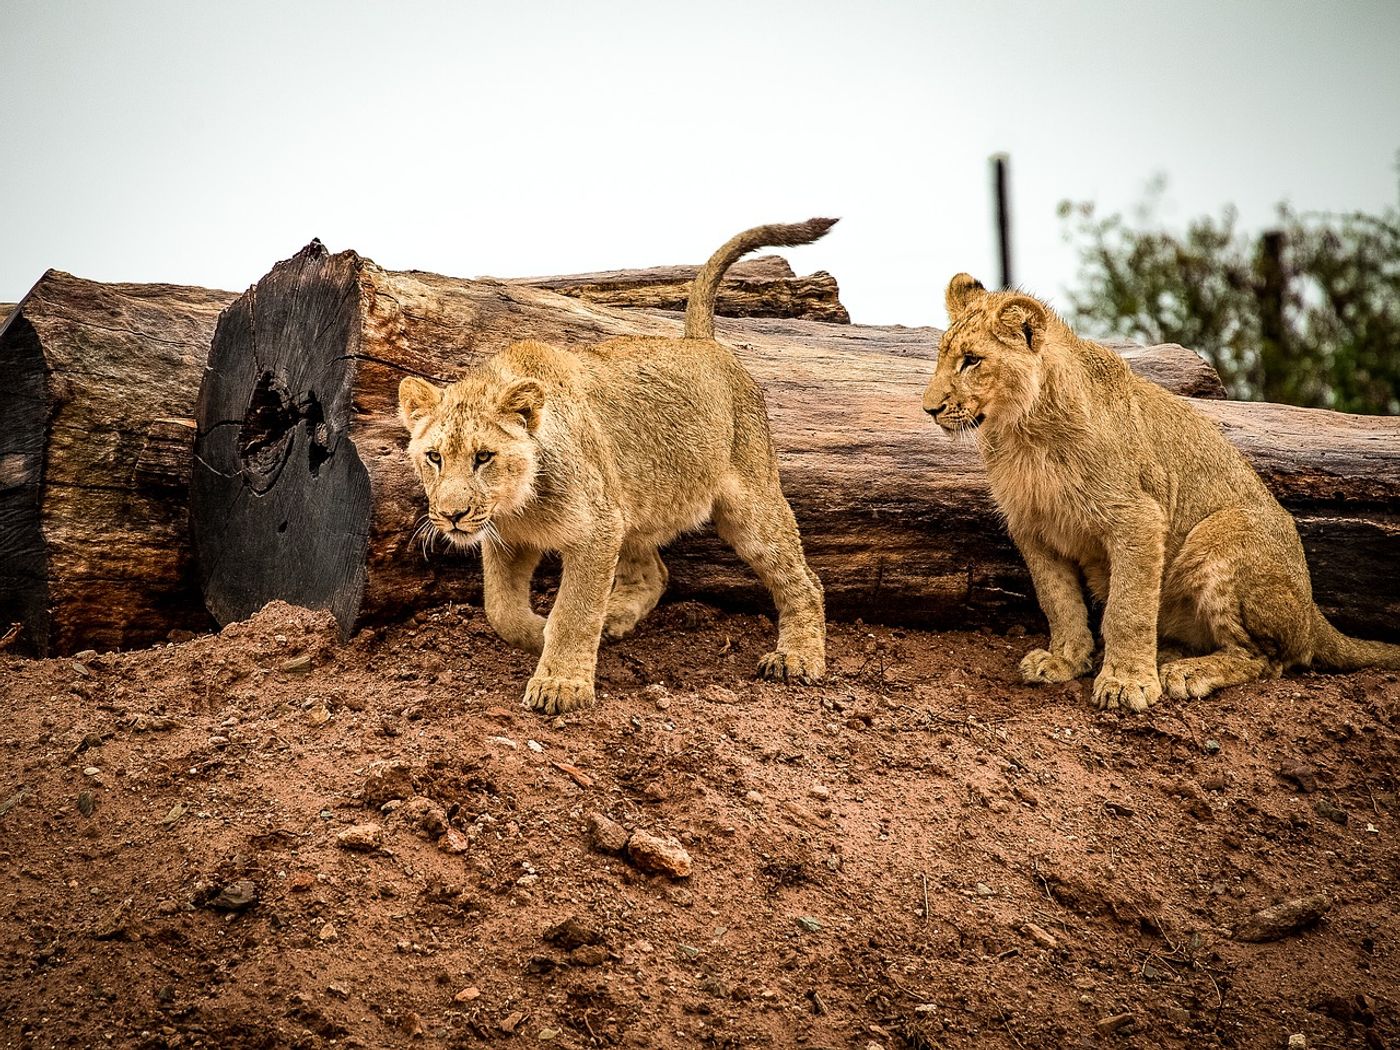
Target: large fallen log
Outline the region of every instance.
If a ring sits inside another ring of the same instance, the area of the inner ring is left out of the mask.
[[[234,293],[167,285],[100,284],[49,270],[0,327],[0,634],[19,623],[16,649],[39,654],[151,644],[175,628],[200,630],[210,624],[191,567],[187,492],[194,427],[191,414],[216,317]]]
[[[474,556],[423,555],[411,538],[425,504],[404,456],[405,436],[395,416],[397,381],[407,373],[445,381],[484,356],[526,336],[573,347],[624,334],[677,335],[679,319],[656,311],[616,311],[513,282],[455,280],[424,273],[388,273],[350,251],[332,256],[315,244],[274,269],[220,318],[200,399],[192,511],[201,577],[209,609],[221,623],[245,616],[272,598],[332,610],[345,629],[429,603],[474,596],[479,585]],[[793,320],[721,320],[720,338],[736,346],[766,394],[784,481],[833,617],[957,627],[1036,621],[1028,577],[994,510],[974,446],[948,442],[927,422],[919,403],[938,335],[933,329],[869,328]],[[1386,582],[1400,563],[1400,420],[1362,418],[1276,406],[1204,401],[1301,520],[1324,607],[1345,628],[1391,636],[1400,617],[1400,596]],[[766,609],[768,600],[750,573],[711,535],[676,542],[667,554],[673,593]],[[1135,351],[1132,366],[1193,392],[1219,392],[1218,379],[1187,350],[1167,347]]]
[[[731,267],[720,287],[716,305],[716,316],[790,318],[849,324],[850,316],[840,301],[837,281],[823,270],[805,277],[797,276],[783,257],[770,255],[741,261]],[[543,288],[600,305],[631,308],[646,308],[682,312],[688,300],[690,284],[700,268],[696,266],[669,266],[635,270],[624,270],[559,276],[511,279],[508,283]]]

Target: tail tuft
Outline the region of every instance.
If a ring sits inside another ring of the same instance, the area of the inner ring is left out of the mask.
[[[833,218],[813,218],[800,223],[767,225],[756,227],[739,234],[724,244],[704,265],[693,281],[685,315],[685,338],[714,339],[714,310],[720,282],[731,265],[744,255],[763,247],[785,247],[809,244],[823,237],[839,219]]]

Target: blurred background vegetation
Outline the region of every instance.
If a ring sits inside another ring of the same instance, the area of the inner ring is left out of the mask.
[[[1217,369],[1231,397],[1375,414],[1400,414],[1400,208],[1392,206],[1377,214],[1301,214],[1280,203],[1276,223],[1258,236],[1239,231],[1235,209],[1190,221],[1183,234],[1169,231],[1156,218],[1167,181],[1159,175],[1130,220],[1121,214],[1099,216],[1091,203],[1061,202],[1059,210],[1067,238],[1080,252],[1078,287],[1070,293],[1069,321],[1087,336],[1131,338],[1151,342],[1176,342],[1203,353]]]

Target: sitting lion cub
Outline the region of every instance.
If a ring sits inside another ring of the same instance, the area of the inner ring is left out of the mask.
[[[1143,711],[1165,691],[1174,698],[1203,697],[1221,687],[1279,675],[1284,670],[1316,663],[1332,669],[1400,668],[1400,646],[1350,639],[1331,627],[1314,604],[1303,549],[1293,523],[1245,460],[1190,403],[1134,375],[1116,353],[1078,337],[1044,304],[1023,294],[987,292],[973,277],[959,273],[945,295],[950,322],[922,403],[949,434],[976,429],[993,493],[1030,571],[1051,631],[1049,650],[1032,650],[1020,664],[1022,678],[1031,683],[1068,681],[1089,672],[1094,649],[1081,588],[1081,576],[1104,607],[1104,662],[1092,692],[1099,707]],[[1195,655],[1157,665],[1158,632]]]
[[[760,676],[815,684],[825,673],[825,624],[822,586],[805,561],[796,522],[782,492],[762,395],[732,351],[714,340],[714,306],[720,279],[737,258],[762,246],[811,244],[837,220],[813,219],[801,224],[760,226],[730,239],[702,268],[693,282],[682,338],[622,338],[573,353],[535,342],[517,342],[442,391],[412,376],[399,385],[400,415],[411,434],[408,450],[429,498],[429,521],[450,541],[463,548],[482,541],[486,615],[503,640],[541,656],[524,698],[526,706],[554,714],[592,703],[599,636],[623,637],[657,604],[669,578],[657,547],[713,518],[718,532],[756,572],[772,594],[779,612],[778,647],[759,661]],[[562,554],[563,571],[556,601],[547,619],[531,610],[530,577],[545,550]]]

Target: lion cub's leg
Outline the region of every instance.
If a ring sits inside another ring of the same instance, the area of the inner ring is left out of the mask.
[[[507,643],[537,655],[543,650],[545,618],[534,612],[530,604],[530,581],[542,555],[538,550],[509,551],[489,541],[482,546],[484,602],[488,622]]]
[[[1160,667],[1160,677],[1164,690],[1174,699],[1198,698],[1205,697],[1217,689],[1271,677],[1278,677],[1282,667],[1261,655],[1255,655],[1242,650],[1223,649],[1205,656],[1172,660]]]
[[[608,639],[619,639],[630,633],[641,619],[654,609],[666,587],[669,575],[656,547],[631,548],[624,548],[620,557],[612,592],[608,600],[603,633]]]
[[[758,486],[735,475],[726,480],[714,505],[713,516],[718,533],[754,570],[773,596],[779,615],[779,636],[776,650],[763,656],[757,670],[761,677],[814,685],[825,675],[825,617],[821,583],[806,563],[795,519],[774,475],[771,485]]]
[[[1075,566],[1032,538],[1014,537],[1032,575],[1038,601],[1050,625],[1050,649],[1034,649],[1027,653],[1019,665],[1023,681],[1031,684],[1066,682],[1085,675],[1091,669],[1094,646],[1078,571]]]
[[[595,535],[562,553],[563,569],[558,595],[545,624],[543,651],[535,672],[527,684],[524,705],[552,715],[590,705],[594,699],[594,678],[605,613],[617,566],[620,542],[614,531]]]
[[[1094,682],[1093,699],[1100,708],[1143,712],[1160,697],[1162,690],[1156,662],[1157,630],[1165,552],[1165,518],[1160,506],[1145,500],[1141,504],[1121,509],[1108,537],[1109,573],[1108,598],[1103,616],[1104,656],[1102,670]]]
[[[1278,676],[1289,658],[1306,647],[1309,634],[1307,614],[1311,596],[1299,591],[1300,573],[1289,575],[1289,562],[1300,555],[1257,526],[1248,512],[1236,507],[1207,517],[1191,531],[1165,576],[1163,600],[1192,611],[1197,619],[1191,626],[1218,648],[1207,655],[1164,662],[1159,671],[1164,690],[1175,699],[1202,698],[1220,688]]]

